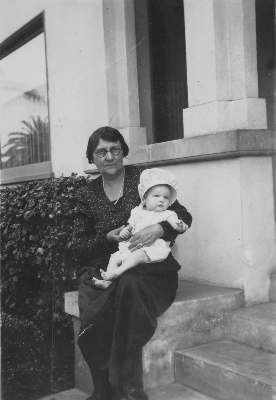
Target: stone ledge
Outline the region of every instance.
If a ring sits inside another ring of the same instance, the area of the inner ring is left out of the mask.
[[[52,166],[50,161],[48,161],[39,163],[26,165],[18,167],[9,168],[1,170],[1,185],[3,185],[26,182],[26,181],[44,179],[50,178],[54,176],[54,174],[52,170]]]
[[[242,293],[242,289],[236,289],[228,288],[217,286],[211,286],[206,284],[202,284],[189,281],[179,280],[178,290],[176,296],[175,300],[172,306],[175,304],[185,301],[189,301],[193,300],[196,301],[202,298],[215,297],[222,295],[232,294],[236,292]],[[68,292],[64,294],[65,308],[65,312],[68,314],[79,318],[78,297],[78,291],[74,291],[72,292]]]
[[[276,140],[275,131],[264,130],[237,130],[221,132],[205,135],[192,137],[166,142],[134,147],[130,147],[130,153],[124,160],[125,165],[149,165],[154,166],[181,163],[187,163],[205,161],[211,161],[217,159],[223,159],[235,157],[264,156],[275,154],[276,148]],[[99,172],[95,166],[87,163],[87,161],[83,160],[84,168],[84,172],[94,174]]]
[[[79,317],[78,297],[78,291],[73,291],[75,292],[68,292],[64,294],[65,313],[77,317]]]

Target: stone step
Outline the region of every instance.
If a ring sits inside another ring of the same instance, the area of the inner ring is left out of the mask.
[[[242,307],[244,304],[244,295],[241,290],[196,283],[188,281],[179,281],[179,286],[176,298],[172,306],[162,315],[158,319],[158,326],[155,334],[143,349],[143,380],[145,389],[168,385],[174,382],[174,350],[196,346],[201,344],[223,339],[224,335],[224,312]]]
[[[54,394],[49,395],[39,399],[40,400],[86,400],[89,396],[88,394],[79,390],[74,388],[74,389],[69,390],[61,392]]]
[[[272,301],[276,302],[276,273],[275,273],[271,275],[271,279],[270,294],[270,301]]]
[[[211,398],[184,386],[179,384],[173,384],[164,387],[153,389],[148,392],[149,400],[202,400],[215,400]],[[38,400],[86,400],[89,395],[77,389],[72,389],[67,391],[62,392],[41,398]]]
[[[225,339],[232,340],[259,349],[270,352],[276,353],[276,303],[270,303],[262,304],[252,307],[225,312],[226,322]]]
[[[175,356],[176,381],[193,389],[219,400],[274,400],[276,397],[276,356],[272,354],[230,341],[224,340],[223,341],[215,342],[188,349],[176,351]]]
[[[210,397],[200,393],[194,390],[184,386],[180,384],[173,384],[153,389],[147,392],[150,400],[204,400],[215,400]]]

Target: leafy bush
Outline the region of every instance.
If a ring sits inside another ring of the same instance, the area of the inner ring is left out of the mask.
[[[29,321],[44,335],[52,340],[53,331],[63,336],[72,320],[63,312],[64,300],[63,296],[64,292],[77,289],[76,269],[73,263],[66,263],[65,254],[66,245],[71,239],[75,209],[75,191],[87,183],[87,178],[73,174],[69,177],[63,177],[40,181],[34,181],[15,187],[9,187],[2,190],[1,218],[2,288],[2,311],[10,315],[19,317]],[[6,336],[5,330],[2,335],[2,342],[6,343]]]
[[[72,266],[65,265],[65,246],[71,239],[75,209],[75,191],[87,182],[86,177],[78,177],[73,173],[70,177],[64,177],[41,181],[32,181],[21,186],[5,188],[2,192],[1,217],[2,241],[2,309],[8,313],[22,315],[36,323],[42,322],[45,330],[50,327],[54,311],[54,320],[59,320],[65,318],[62,314],[63,298],[64,291],[69,290],[76,276],[75,271]]]
[[[35,399],[42,394],[46,394],[49,390],[51,379],[51,370],[49,369],[50,359],[49,344],[44,333],[37,328],[34,323],[22,318],[2,313],[2,327],[1,331],[2,337],[2,395],[3,400],[13,399],[14,400],[20,399],[25,400]]]

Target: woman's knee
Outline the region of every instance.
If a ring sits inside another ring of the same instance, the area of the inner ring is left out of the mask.
[[[139,275],[136,275],[134,271],[133,270],[129,270],[129,271],[124,272],[120,277],[118,282],[121,288],[126,289],[132,289],[139,286],[140,285],[139,280]]]

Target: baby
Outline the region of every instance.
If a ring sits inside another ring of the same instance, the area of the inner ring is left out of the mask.
[[[131,252],[128,248],[130,244],[129,240],[133,235],[146,227],[166,220],[176,230],[182,232],[188,228],[183,221],[179,220],[176,213],[166,209],[176,200],[177,194],[177,183],[173,174],[168,171],[156,168],[144,170],[140,177],[140,182],[138,189],[141,200],[141,204],[132,210],[127,226],[121,230],[120,237],[125,240],[119,243],[119,251],[111,255],[106,272],[100,270],[103,281],[93,278],[93,282],[97,287],[104,288],[108,287],[112,282],[124,272],[140,264],[161,261],[166,259],[171,250],[170,246],[170,242],[166,242],[162,239],[157,239],[150,247],[142,247],[135,251]]]

